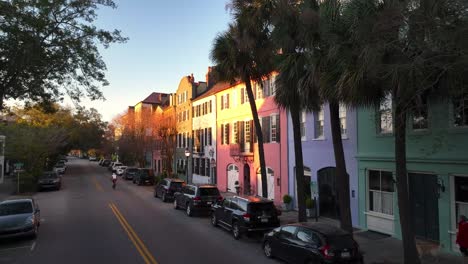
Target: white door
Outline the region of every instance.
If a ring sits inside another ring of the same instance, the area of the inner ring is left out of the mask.
[[[232,164],[228,166],[227,177],[227,191],[232,193],[236,193],[235,184],[236,181],[239,181],[239,168],[235,165]]]
[[[274,200],[274,173],[272,169],[271,168],[267,168],[267,198],[271,200]],[[262,184],[261,173],[259,169],[257,172],[257,194],[260,196],[262,196]]]

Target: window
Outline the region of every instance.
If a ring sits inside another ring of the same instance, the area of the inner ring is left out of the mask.
[[[468,216],[468,177],[455,177],[454,181],[455,191],[455,205],[456,221],[458,221],[461,214],[462,215]]]
[[[379,119],[379,133],[382,134],[388,134],[393,132],[392,108],[392,99],[391,95],[387,95],[383,102],[381,102],[379,109],[378,117]]]
[[[221,124],[221,136],[220,134],[221,138],[220,136],[221,141],[221,145],[224,145],[224,137],[225,139],[224,132],[225,132],[224,128],[224,124]]]
[[[245,91],[244,94],[244,101],[245,103],[249,103],[248,92],[247,93],[247,88],[245,88],[244,91]]]
[[[270,118],[268,117],[264,117],[261,119],[262,123],[262,131],[264,143],[269,143],[270,141]]]
[[[428,128],[428,113],[427,96],[419,96],[415,101],[413,105],[413,108],[411,114],[411,122],[412,122],[411,126],[413,130],[423,130]]]
[[[308,229],[304,228],[299,228],[299,229],[296,236],[301,241],[305,243],[312,244],[319,246],[321,245],[321,242],[319,237],[312,231]]]
[[[346,137],[347,135],[347,118],[346,120],[347,114],[347,109],[345,105],[341,104],[339,106],[339,115],[340,123],[341,135],[342,137]]]
[[[209,169],[210,164],[210,160],[207,158],[205,162],[205,167],[206,165],[205,170],[205,174],[206,176],[210,176],[210,167]]]
[[[226,94],[225,96],[224,105],[225,103],[224,107],[225,109],[229,109],[229,94]]]
[[[205,160],[204,158],[200,158],[200,168],[199,173],[201,176],[205,176]]]
[[[266,81],[265,79],[262,83],[263,87],[263,93],[264,97],[268,97],[270,95],[269,90],[270,92],[270,83],[268,79]]]
[[[234,122],[233,125],[233,135],[232,139],[233,139],[232,143],[235,144],[239,143],[238,127],[238,122]]]
[[[195,171],[194,172],[195,174],[199,174],[199,158],[194,158],[194,167]]]
[[[453,107],[453,126],[456,127],[467,127],[468,125],[468,93],[466,93],[462,95],[452,99]]]
[[[224,140],[223,138],[224,144],[229,144],[229,124],[225,124],[224,127]]]
[[[269,86],[270,92],[269,90],[269,95],[275,95],[276,89],[276,76],[272,76],[269,80],[270,84]]]
[[[209,112],[212,113],[212,102],[210,99],[209,104]]]
[[[393,202],[394,188],[393,177],[392,172],[384,171],[373,170],[369,170],[368,175],[369,179],[369,210],[375,212],[389,215],[393,215]]]
[[[221,103],[220,101],[221,110],[225,109],[224,108],[224,95],[221,95],[220,99]]]
[[[297,227],[293,226],[286,226],[282,228],[281,229],[280,233],[281,237],[286,238],[293,238],[296,231]]]
[[[212,128],[210,128],[212,127],[208,128],[208,145],[212,145]]]
[[[246,121],[244,126],[245,132],[245,142],[248,143],[251,141],[251,133],[250,122],[248,121]]]
[[[302,140],[306,140],[306,113],[304,110],[302,113],[301,111],[300,118],[300,126],[301,138]]]
[[[271,142],[280,142],[279,131],[279,115],[274,115],[270,116],[271,119],[270,123],[271,129],[270,127],[271,137],[270,135]]]
[[[254,86],[255,88],[254,89],[256,92],[256,99],[262,99],[263,97],[263,91],[258,83],[255,83]]]
[[[245,88],[241,88],[241,99],[240,97],[241,104],[244,104],[245,102]]]
[[[324,110],[322,105],[321,108],[319,112],[314,112],[315,130],[315,137],[316,139],[320,139],[324,138]]]

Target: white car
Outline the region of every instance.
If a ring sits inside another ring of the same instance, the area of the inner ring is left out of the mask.
[[[127,166],[118,166],[116,169],[116,174],[120,176],[123,175],[127,168]]]
[[[112,172],[116,172],[117,168],[121,166],[125,166],[121,163],[119,162],[114,162],[112,166]]]
[[[64,174],[66,170],[66,169],[65,165],[61,164],[56,164],[58,165],[55,165],[53,169],[56,173],[60,174]]]

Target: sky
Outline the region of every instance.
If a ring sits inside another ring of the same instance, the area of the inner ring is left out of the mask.
[[[106,101],[91,101],[86,100],[81,104],[89,108],[96,108],[101,114],[104,121],[111,121],[115,116],[124,112],[129,106],[133,106],[147,97],[153,92],[174,93],[177,88],[182,77],[193,73],[196,81],[204,81],[208,66],[212,65],[209,55],[215,35],[227,29],[231,17],[225,7],[228,0],[116,0],[117,9],[106,8],[98,10],[99,16],[96,22],[97,27],[108,30],[119,29],[129,40],[123,44],[113,44],[107,49],[100,49],[103,58],[107,66],[106,76],[111,85],[101,88]]]

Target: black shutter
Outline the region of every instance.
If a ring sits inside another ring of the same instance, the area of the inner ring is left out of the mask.
[[[225,144],[224,143],[224,124],[221,124],[221,134],[220,132],[221,136],[221,145]]]
[[[269,143],[270,141],[270,119],[269,117],[265,117],[263,118],[262,119],[262,131],[264,142],[265,143]]]
[[[229,144],[230,134],[229,124],[230,123],[226,124],[226,144]]]
[[[250,152],[253,153],[254,133],[253,120],[248,121],[250,124],[250,143],[249,141],[250,145]]]
[[[280,125],[280,115],[278,115],[280,114],[276,115],[276,142],[281,142],[280,135],[281,137],[280,128],[281,130]]]

